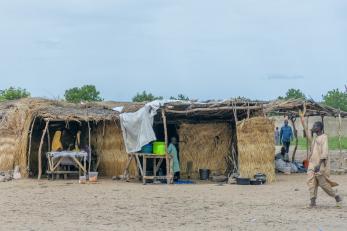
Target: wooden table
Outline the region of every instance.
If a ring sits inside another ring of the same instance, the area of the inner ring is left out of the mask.
[[[52,174],[52,179],[54,178],[54,174],[58,175],[59,174],[64,174],[64,176],[68,174],[79,174],[79,176],[83,175],[86,176],[87,172],[86,164],[86,160],[88,156],[88,153],[83,151],[79,152],[67,151],[63,151],[61,152],[47,152],[46,155],[48,162],[48,167],[47,174]],[[77,171],[63,171],[59,170],[59,167],[62,162],[67,160],[71,160],[69,161],[74,164],[79,169],[78,173]]]
[[[128,181],[129,179],[129,168],[132,160],[135,159],[138,168],[142,177],[143,184],[146,184],[146,180],[155,180],[166,179],[168,184],[170,183],[172,179],[172,175],[166,176],[157,176],[157,173],[161,165],[166,158],[166,156],[164,155],[160,155],[145,153],[131,153],[129,154],[128,155],[128,159],[125,170],[123,175],[124,179]],[[149,159],[153,159],[153,175],[148,177],[147,172],[147,160]],[[142,166],[139,157],[143,157],[143,164]],[[167,167],[171,166],[167,163]],[[170,157],[169,161],[169,163],[171,159]]]

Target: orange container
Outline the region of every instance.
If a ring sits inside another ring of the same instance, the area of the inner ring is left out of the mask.
[[[303,163],[304,167],[307,169],[308,169],[309,163],[309,161],[308,160],[304,160]]]

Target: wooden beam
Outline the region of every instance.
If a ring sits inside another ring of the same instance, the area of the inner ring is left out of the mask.
[[[338,115],[339,125],[338,133],[339,143],[339,149],[340,159],[339,164],[340,166],[338,167],[343,168],[343,164],[344,160],[342,150],[342,145],[341,136],[342,124],[341,113],[340,110]]]
[[[38,178],[40,181],[42,174],[42,147],[44,139],[45,136],[49,125],[49,121],[47,121],[41,137],[40,146],[39,144],[38,159]]]
[[[88,172],[89,174],[91,167],[91,157],[92,153],[91,146],[91,130],[90,123],[88,120],[88,140],[89,154],[89,158],[88,162],[89,161]]]
[[[166,118],[165,111],[163,108],[161,112],[162,116],[164,130],[165,140],[165,152],[166,166],[167,174],[166,172],[167,178],[167,184],[170,184],[171,178],[171,166],[168,151],[168,140],[167,123]]]
[[[241,110],[262,109],[262,106],[256,105],[258,106],[229,106],[210,108],[198,108],[182,111],[180,111],[168,109],[164,110],[169,113],[178,114],[188,114],[196,112],[207,112],[220,111],[224,110],[228,111],[236,109],[237,110]]]
[[[36,121],[36,117],[37,119],[36,115],[35,118],[33,120],[30,131],[29,144],[29,146],[27,158],[27,170],[29,173],[30,169],[30,165],[31,153],[32,137],[32,136],[34,125]]]
[[[48,150],[50,153],[51,149],[51,145],[50,132],[49,127],[48,126],[47,131],[47,138]]]
[[[308,134],[306,134],[306,138],[307,152],[307,156],[306,160],[308,160],[311,143],[310,145],[309,142]],[[308,129],[309,123],[309,115],[307,118],[306,125]],[[305,129],[304,132],[306,133]]]
[[[290,120],[292,124],[294,130],[295,144],[294,151],[293,149],[292,162],[296,161],[295,160],[295,157],[298,146],[298,136],[296,127],[295,123],[296,119],[295,117],[291,117]]]

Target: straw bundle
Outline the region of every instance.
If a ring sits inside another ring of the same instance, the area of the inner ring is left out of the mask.
[[[92,144],[96,149],[97,154],[100,155],[100,161],[99,170],[102,176],[118,176],[123,174],[128,158],[128,156],[125,150],[122,133],[120,126],[115,122],[107,121],[105,122],[99,122],[95,130],[92,134]],[[130,169],[130,174],[135,175],[135,164],[133,163]]]
[[[19,165],[22,176],[26,174],[26,162],[27,158],[26,154],[28,133],[26,129],[30,126],[31,119],[30,112],[30,108],[24,105],[20,108],[11,105],[6,107],[1,110],[0,131],[0,170],[2,171],[13,170],[15,165]]]
[[[209,124],[182,124],[179,129],[180,145],[180,161],[181,171],[184,175],[186,173],[188,160],[193,162],[193,172],[198,173],[199,169],[207,168],[211,170],[211,172],[222,174],[227,170],[227,165],[226,158],[230,155],[231,137],[231,129],[228,123],[213,123]]]
[[[238,149],[239,157],[239,164],[240,176],[253,178],[256,173],[263,173],[267,175],[268,182],[272,182],[275,180],[275,176],[274,155],[275,151],[274,132],[274,121],[263,117],[255,117],[237,123],[237,129]]]

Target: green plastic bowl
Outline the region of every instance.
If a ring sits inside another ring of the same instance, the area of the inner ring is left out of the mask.
[[[165,142],[161,142],[157,141],[158,142],[153,142],[153,153],[157,155],[165,155],[166,153],[165,146]]]

